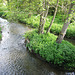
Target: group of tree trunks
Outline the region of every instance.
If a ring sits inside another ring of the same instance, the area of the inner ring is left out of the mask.
[[[68,15],[65,21],[62,29],[56,41],[57,43],[61,43],[66,33],[67,29],[72,17],[71,18],[70,13],[71,15],[73,10],[72,9],[74,5],[75,4],[71,2],[69,9]],[[49,7],[45,8],[45,3],[46,5],[45,0],[43,0],[43,8],[46,10],[42,11],[42,12],[40,16],[40,21],[39,30],[38,28],[39,33],[44,33],[44,27],[46,19],[48,13]],[[57,11],[59,0],[57,0],[57,2],[55,10],[54,15],[51,22],[47,31],[47,33],[50,32],[51,27],[54,21]],[[47,3],[48,3],[48,2],[47,1]]]
[[[38,29],[39,34],[43,34],[44,33],[44,26],[46,21],[46,17],[47,17],[49,11],[49,8],[50,8],[50,0],[41,0],[42,3],[42,8],[41,11],[39,10],[40,11],[40,24],[39,24],[39,28]],[[57,43],[61,43],[66,33],[67,29],[72,17],[69,15],[72,14],[72,12],[73,10],[72,9],[75,4],[75,2],[73,2],[74,0],[70,0],[70,5],[69,5],[70,7],[69,8],[68,14],[61,31],[56,41]],[[54,11],[54,14],[49,26],[49,28],[47,29],[47,31],[46,31],[47,33],[50,32],[51,27],[53,23],[54,22],[55,16],[56,16],[57,10],[58,9],[59,3],[60,0],[57,0],[57,3],[55,4],[56,6],[55,6],[55,11]],[[8,3],[8,5],[10,0],[7,0]],[[62,2],[62,7],[63,7],[63,2]],[[40,0],[37,0],[37,1],[40,1]],[[62,11],[63,11],[63,8],[62,8]],[[36,4],[35,5],[36,6]],[[11,0],[12,1],[12,0]],[[29,1],[30,1],[30,0]]]

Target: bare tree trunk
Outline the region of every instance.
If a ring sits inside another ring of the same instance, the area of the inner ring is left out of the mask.
[[[39,29],[39,33],[43,33],[44,31],[44,26],[45,22],[44,18],[44,14],[43,12],[40,16],[40,22]]]
[[[59,0],[57,0],[57,4],[55,10],[54,15],[51,22],[49,27],[47,31],[47,34],[49,32],[54,21],[57,11]]]
[[[44,29],[44,22],[45,24],[44,17],[44,10],[42,10],[42,12],[40,16],[40,22],[39,29],[39,33],[43,33]],[[45,0],[43,0],[43,9],[45,9]]]
[[[46,5],[45,0],[43,0],[43,8],[46,10],[43,10],[40,16],[40,20],[39,31],[38,29],[39,33],[44,33],[44,27],[46,20],[47,15],[48,15],[49,8],[49,4],[48,1]]]
[[[68,16],[72,13],[72,8],[74,4],[72,3],[71,2],[70,6],[67,19],[66,20],[60,33],[56,41],[57,43],[61,43],[65,35],[69,24],[71,20],[72,19]]]

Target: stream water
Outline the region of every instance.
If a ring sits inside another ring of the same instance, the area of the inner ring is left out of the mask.
[[[59,69],[55,68],[51,66],[47,63],[43,61],[42,61],[33,55],[31,54],[27,51],[25,46],[24,43],[25,37],[24,39],[23,34],[27,31],[31,30],[31,29],[22,24],[18,23],[11,23],[4,19],[0,18],[0,24],[2,28],[2,41],[0,43],[0,75],[75,75],[75,72],[66,72]]]

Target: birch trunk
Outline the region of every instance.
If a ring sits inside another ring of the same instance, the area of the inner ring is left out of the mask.
[[[69,16],[72,12],[73,3],[71,3],[70,6],[67,19],[66,20],[60,33],[56,41],[57,43],[61,43],[65,35],[69,24],[71,20],[71,18]]]
[[[38,29],[39,33],[44,33],[44,27],[46,20],[47,15],[48,15],[49,8],[49,4],[48,1],[46,5],[45,0],[43,0],[43,8],[46,10],[43,10],[40,16],[40,19],[39,30]]]
[[[57,0],[57,4],[55,10],[54,15],[51,22],[47,31],[47,34],[49,32],[54,21],[57,11],[59,0]]]

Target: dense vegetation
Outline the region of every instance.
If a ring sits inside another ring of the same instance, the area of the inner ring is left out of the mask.
[[[36,32],[38,31],[31,31],[33,32],[29,32],[25,34],[25,37],[29,39],[29,41],[31,42],[27,43],[26,47],[28,47],[31,52],[32,50],[36,53],[37,53],[48,62],[50,62],[50,63],[64,67],[65,69],[74,70],[75,66],[75,62],[74,64],[75,60],[75,53],[74,55],[75,51],[75,46],[74,46],[70,43],[68,41],[64,41],[64,39],[61,44],[56,43],[56,38],[58,37],[50,33],[46,34],[47,33],[41,34],[40,35]]]
[[[40,16],[34,15],[36,16],[31,16],[30,18],[22,19],[24,18],[21,19],[20,17],[19,21],[28,25],[34,28],[38,28],[39,26],[39,20]],[[56,16],[55,20],[51,28],[51,32],[58,35],[60,32],[62,28],[63,24],[62,20],[62,16],[60,15],[58,16]],[[74,23],[70,24],[67,30],[66,37],[69,38],[75,39],[75,23],[73,24]],[[48,29],[50,22],[52,18],[52,16],[48,16],[46,20],[45,26],[45,30]]]
[[[8,9],[7,11],[7,7],[1,4],[0,5],[0,16],[4,17],[5,15],[5,19],[6,18],[10,20],[14,20],[12,21],[16,20],[20,22],[35,28],[39,28],[40,19],[40,15],[38,14],[32,14],[32,12],[30,17],[29,18],[30,11],[28,10],[29,11],[28,15],[26,11],[25,13],[23,9],[21,12],[21,9],[17,8],[19,9],[11,8],[13,9],[9,11]],[[64,15],[58,12],[56,16],[53,24],[52,25],[50,32],[52,32],[54,34],[58,35],[60,32],[62,28],[64,23],[64,19],[66,19],[66,14]],[[70,23],[66,33],[66,37],[69,38],[75,39],[75,21],[74,23],[71,19],[71,23]],[[44,29],[47,30],[53,17],[50,11],[48,15],[48,17],[47,15],[45,26],[44,24]],[[16,10],[13,12],[11,11]],[[53,7],[52,10],[53,12]]]
[[[65,68],[73,70],[74,68],[75,70],[75,63],[74,65],[75,59],[75,46],[74,46],[70,43],[66,41],[63,40],[66,34],[67,39],[68,38],[74,38],[75,40],[75,16],[74,18],[75,14],[75,1],[73,0],[51,0],[53,1],[47,0],[17,0],[19,1],[15,0],[0,0],[2,4],[0,4],[1,5],[0,10],[0,16],[3,17],[4,17],[11,21],[18,21],[25,24],[38,29],[38,31],[36,31],[30,32],[25,34],[25,37],[29,39],[31,41],[25,46],[29,47],[29,51],[34,50],[34,52],[40,54],[40,56],[44,58],[47,61],[53,64],[55,64],[59,66],[61,66]],[[54,35],[54,34],[58,35],[58,37]],[[55,34],[48,33],[51,32]]]

